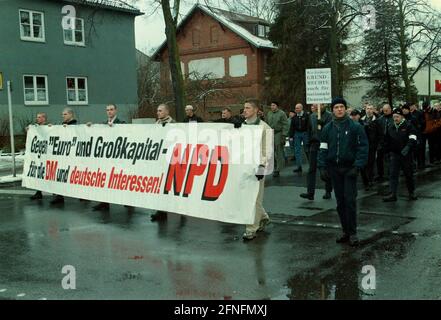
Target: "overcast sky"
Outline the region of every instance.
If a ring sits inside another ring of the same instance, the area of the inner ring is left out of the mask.
[[[156,48],[165,40],[164,25],[162,14],[160,8],[154,15],[150,14],[152,10],[151,8],[138,6],[142,12],[147,14],[136,18],[135,22],[136,44],[136,48],[148,54],[149,53]],[[182,15],[185,15],[191,8],[193,4],[199,2],[189,0],[183,7],[181,11]],[[430,0],[433,6],[441,10],[441,0]],[[148,1],[143,1],[142,3],[150,2]],[[204,1],[199,1],[202,3]]]

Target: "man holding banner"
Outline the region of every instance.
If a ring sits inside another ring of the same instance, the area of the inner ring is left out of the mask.
[[[110,104],[106,106],[107,121],[103,122],[103,124],[107,124],[111,127],[115,124],[125,124],[125,121],[121,120],[117,117],[117,106],[114,104]],[[93,207],[94,212],[95,211],[108,210],[110,209],[110,207],[109,203],[101,202]],[[91,126],[91,122],[86,125]],[[134,207],[130,207],[131,210]]]
[[[35,125],[39,126],[46,125],[47,120],[47,116],[46,113],[42,112],[38,112],[36,117],[36,121]],[[36,193],[32,196],[29,198],[32,200],[38,200],[42,199],[42,192],[40,191],[36,191]],[[26,132],[28,131],[29,127],[26,127]]]
[[[244,108],[244,112],[245,120],[243,125],[257,125],[262,127],[263,131],[262,136],[261,151],[260,164],[257,170],[256,177],[259,182],[259,189],[255,207],[255,222],[251,225],[246,225],[246,230],[243,236],[243,240],[253,240],[256,236],[257,232],[263,231],[266,225],[270,223],[269,217],[263,206],[264,186],[265,177],[264,174],[268,164],[268,160],[266,154],[267,149],[266,142],[266,130],[272,130],[270,126],[258,117],[258,113],[259,109],[257,103],[251,100],[245,103]]]
[[[77,120],[75,118],[74,113],[72,109],[68,107],[67,107],[63,110],[62,115],[63,120],[62,125],[65,126],[71,125],[75,125],[77,124]],[[65,203],[64,202],[64,197],[60,195],[54,195],[54,199],[50,202],[52,205]]]

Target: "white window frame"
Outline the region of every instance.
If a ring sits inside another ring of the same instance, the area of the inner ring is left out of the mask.
[[[257,26],[257,36],[260,37],[264,37],[262,38],[266,37],[266,29],[265,25],[259,24]]]
[[[84,30],[85,28],[84,23],[84,19],[75,17],[75,27],[77,22],[77,20],[81,20],[82,24],[82,30],[81,28],[82,36],[82,41],[80,42],[75,41],[75,32],[77,31],[75,28],[70,30],[68,29],[64,29],[63,27],[63,36],[64,44],[68,45],[77,46],[85,46],[85,34]],[[73,41],[70,41],[66,40],[65,35],[65,31],[68,30],[71,32],[71,33]]]
[[[44,12],[25,9],[19,9],[19,20],[20,36],[21,40],[28,41],[36,42],[40,42],[44,43],[45,41],[45,29]],[[41,14],[41,23],[42,38],[34,37],[33,22],[33,14],[36,14],[34,13]],[[29,15],[29,23],[31,35],[30,37],[26,36],[23,35],[22,30],[21,12],[27,12]]]
[[[47,75],[38,75],[27,74],[23,75],[23,87],[24,101],[24,105],[49,105],[49,96],[48,79]],[[37,99],[38,95],[37,90],[38,90],[37,85],[37,77],[43,77],[45,80],[46,100],[44,101],[38,101]],[[33,79],[34,99],[33,101],[27,101],[26,98],[26,90],[25,77],[32,77]]]
[[[65,80],[66,88],[66,100],[68,105],[88,105],[88,78],[83,76],[66,76]],[[85,81],[85,87],[86,101],[79,101],[78,86],[78,79],[84,79]],[[76,100],[74,101],[69,101],[69,89],[67,83],[68,78],[69,79],[74,79],[75,81],[75,94]]]

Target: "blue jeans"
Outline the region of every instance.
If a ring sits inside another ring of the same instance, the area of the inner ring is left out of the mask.
[[[295,132],[294,139],[294,143],[296,162],[297,166],[300,167],[302,166],[302,141],[304,146],[306,146],[309,144],[307,132]]]

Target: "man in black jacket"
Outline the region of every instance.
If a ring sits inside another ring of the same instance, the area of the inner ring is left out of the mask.
[[[194,113],[194,109],[192,105],[187,105],[185,108],[186,117],[185,117],[183,121],[184,123],[197,122],[204,122],[202,118],[198,116]]]
[[[378,120],[378,124],[380,127],[380,137],[378,146],[377,151],[377,176],[375,180],[381,182],[384,180],[384,172],[385,162],[389,160],[385,157],[384,148],[384,138],[386,137],[388,128],[390,124],[392,124],[393,120],[392,115],[392,108],[389,104],[385,104],[382,109],[383,114]]]
[[[62,115],[63,120],[62,125],[65,127],[69,125],[75,125],[77,124],[77,120],[75,118],[74,113],[72,109],[67,107],[63,110]],[[56,204],[60,204],[64,203],[64,197],[60,195],[54,195],[54,199],[49,203],[53,205]]]
[[[313,112],[310,116],[308,129],[309,151],[309,169],[307,175],[307,192],[300,194],[300,197],[314,201],[314,197],[316,185],[316,176],[318,155],[320,146],[320,138],[322,130],[326,125],[332,121],[332,114],[325,109],[324,105],[320,104],[313,107],[317,110],[317,112]],[[331,199],[332,185],[329,174],[320,171],[320,177],[325,183],[325,194],[322,199]],[[320,119],[318,119],[318,108],[321,113]]]
[[[365,108],[366,115],[361,118],[361,123],[364,127],[368,139],[369,145],[369,149],[368,162],[366,166],[362,171],[362,175],[363,183],[367,192],[373,186],[374,172],[374,168],[377,150],[381,137],[381,127],[379,124],[377,116],[374,113],[374,106],[369,104]]]
[[[302,143],[305,148],[309,145],[308,136],[307,134],[309,122],[309,114],[303,110],[303,105],[299,103],[295,107],[295,114],[291,121],[289,132],[290,141],[294,141],[295,154],[297,169],[293,170],[296,174],[302,172]]]
[[[341,98],[335,98],[331,105],[334,115],[334,119],[324,127],[321,137],[320,151],[318,163],[319,168],[324,169],[328,169],[332,182],[337,203],[337,209],[342,227],[343,231],[343,235],[336,240],[337,243],[348,243],[352,246],[358,245],[356,216],[357,180],[358,172],[367,165],[368,155],[368,142],[365,131],[361,125],[351,120],[346,112],[347,104],[345,100]]]
[[[425,117],[423,112],[418,109],[417,103],[409,103],[410,113],[415,120],[414,126],[417,132],[417,143],[415,155],[418,165],[418,169],[423,169],[426,167],[425,162],[426,145],[427,141],[423,133],[424,133],[426,125]]]
[[[401,109],[398,108],[393,111],[393,118],[394,122],[389,126],[387,134],[385,138],[385,152],[390,154],[390,196],[384,198],[383,202],[393,202],[397,201],[397,193],[400,170],[403,170],[409,195],[409,201],[418,200],[414,193],[415,191],[415,184],[412,167],[412,149],[417,145],[417,131],[409,121],[405,120],[404,115]]]
[[[125,124],[126,122],[122,120],[119,119],[117,115],[117,106],[114,104],[110,104],[106,106],[107,121],[104,121],[103,124],[107,124],[111,127],[115,124]],[[101,202],[93,207],[93,210],[96,211],[104,210],[108,210],[110,209],[110,205],[109,203]],[[133,209],[133,208],[129,206],[125,206],[128,207],[126,208]],[[86,125],[91,126],[91,122]]]

